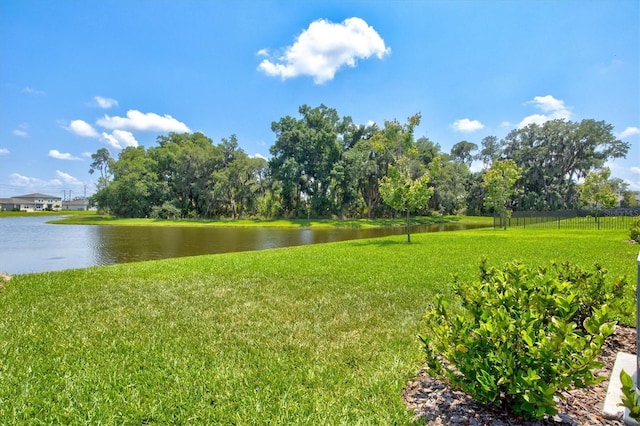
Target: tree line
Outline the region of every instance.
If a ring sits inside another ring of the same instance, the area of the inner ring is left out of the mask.
[[[629,205],[638,204],[634,194],[622,180],[611,178],[605,161],[626,156],[630,145],[615,138],[611,124],[590,119],[578,122],[554,120],[513,130],[501,140],[494,136],[486,137],[478,144],[462,140],[445,153],[440,145],[425,137],[414,138],[415,129],[422,118],[418,113],[402,123],[395,119],[384,122],[382,126],[357,124],[348,116],[340,117],[335,109],[322,105],[315,107],[302,105],[298,117],[286,116],[270,125],[276,139],[270,150],[271,159],[253,158],[241,149],[235,134],[216,144],[203,133],[172,133],[157,137],[157,145],[146,149],[142,146],[124,148],[115,159],[105,147],[93,154],[89,172],[98,174],[97,192],[90,199],[100,210],[123,217],[193,218],[238,217],[310,217],[367,218],[391,216],[411,210],[421,214],[485,214],[501,210],[546,210],[569,209],[587,206],[606,207],[619,202]],[[493,177],[506,166],[513,168],[507,191],[496,190],[507,180]],[[482,170],[473,172],[470,165],[482,163]]]

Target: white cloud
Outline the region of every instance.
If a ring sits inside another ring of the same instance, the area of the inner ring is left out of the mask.
[[[297,38],[293,45],[286,47],[283,55],[275,58],[265,59],[259,65],[258,70],[265,72],[268,76],[279,76],[284,79],[305,75],[312,76],[316,84],[321,84],[333,79],[336,72],[344,66],[355,67],[358,59],[366,59],[374,55],[380,59],[391,52],[379,34],[361,18],[351,17],[338,24],[322,19],[313,22]],[[257,55],[268,55],[268,49],[261,49]]]
[[[264,48],[262,49],[260,49],[257,53],[258,56],[263,56],[267,57],[269,56],[269,52],[268,49]]]
[[[628,127],[616,136],[621,139],[628,138],[628,137],[640,134],[640,128],[636,127]]]
[[[518,127],[521,128],[525,127],[530,124],[536,124],[541,125],[547,121],[556,119],[569,120],[571,117],[571,109],[564,104],[564,101],[556,99],[551,95],[544,96],[537,96],[532,100],[525,104],[532,104],[546,114],[533,114],[526,117],[519,123]]]
[[[107,98],[99,96],[95,96],[94,99],[95,104],[99,107],[104,109],[108,109],[118,105],[118,101],[114,99],[110,98]]]
[[[60,180],[66,184],[78,185],[82,185],[83,184],[81,181],[74,177],[70,175],[59,170],[56,170],[56,177]]]
[[[59,179],[54,179],[50,181],[45,181],[41,179],[21,175],[17,173],[12,173],[14,174],[9,175],[9,182],[11,186],[32,187],[59,186],[63,183]]]
[[[91,138],[99,137],[97,131],[88,123],[82,120],[73,120],[67,128],[71,132],[79,136],[84,137],[93,137]]]
[[[27,86],[28,87],[23,88],[22,91],[24,93],[32,95],[46,95],[46,92]]]
[[[251,158],[260,158],[268,161],[268,158],[261,154],[257,153],[256,154],[250,155],[248,156]]]
[[[634,166],[628,167],[625,165],[620,163],[613,160],[609,160],[603,165],[611,170],[612,176],[618,177],[623,179],[623,181],[629,185],[629,189],[633,191],[640,191],[640,166]]]
[[[455,131],[464,132],[473,132],[481,129],[485,127],[480,121],[476,120],[471,120],[467,118],[463,118],[465,119],[460,119],[455,121],[451,126]]]
[[[49,151],[49,157],[62,160],[81,160],[81,158],[73,156],[72,154],[68,153],[62,153],[57,150],[54,149]]]
[[[96,124],[107,129],[122,129],[142,131],[173,132],[180,132],[178,133],[190,132],[190,129],[183,123],[168,115],[161,116],[155,113],[145,113],[135,110],[129,110],[125,117],[112,116],[106,115],[102,118],[97,120]]]
[[[12,134],[16,136],[23,137],[28,137],[28,132],[24,130],[20,129],[16,129],[12,131]]]
[[[10,153],[10,151],[8,149],[4,148],[0,148],[0,156],[5,155],[9,155]]]
[[[122,149],[129,146],[136,147],[138,146],[138,143],[134,136],[131,132],[123,130],[116,129],[110,134],[103,132],[101,136],[101,140],[108,145],[116,149]]]

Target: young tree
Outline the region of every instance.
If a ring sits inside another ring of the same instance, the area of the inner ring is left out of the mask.
[[[427,207],[429,199],[433,193],[433,189],[428,186],[429,178],[429,174],[426,172],[421,176],[417,178],[412,178],[406,159],[398,159],[396,166],[390,165],[389,166],[387,175],[380,180],[379,185],[380,193],[384,202],[395,210],[401,212],[406,212],[407,243],[411,243],[410,234],[410,211]]]
[[[522,173],[514,161],[509,159],[495,162],[489,170],[487,170],[483,176],[483,186],[488,193],[484,201],[485,207],[492,208],[500,215],[502,223],[506,231],[507,226],[507,220],[511,214],[511,210],[509,204],[509,198],[516,194],[516,189],[515,185]]]
[[[599,171],[594,171],[588,174],[583,184],[580,185],[580,200],[584,203],[595,208],[614,208],[618,203],[618,196],[620,192],[619,181],[610,179],[610,168],[605,168]]]

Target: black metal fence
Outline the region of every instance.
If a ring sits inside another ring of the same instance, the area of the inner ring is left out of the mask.
[[[507,227],[535,227],[563,229],[567,228],[578,229],[588,229],[593,230],[598,229],[612,229],[625,230],[629,229],[636,220],[640,219],[640,208],[617,208],[619,209],[596,210],[569,210],[547,211],[519,211],[513,212],[511,218],[507,219]],[[501,217],[494,216],[494,228],[503,228],[504,224]]]

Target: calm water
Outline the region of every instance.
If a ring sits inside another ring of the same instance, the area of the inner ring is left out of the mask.
[[[169,227],[137,226],[133,227],[45,224],[54,217],[35,216],[0,218],[0,272],[15,274],[50,271],[138,261],[208,254],[256,250],[357,239],[378,237],[404,233],[403,228],[356,229],[239,228],[197,227]],[[463,225],[447,224],[415,227],[411,232],[431,232],[466,229]]]

